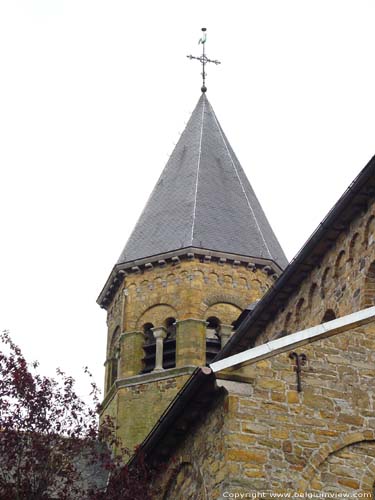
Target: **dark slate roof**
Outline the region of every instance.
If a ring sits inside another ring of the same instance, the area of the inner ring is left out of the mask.
[[[182,248],[194,247],[273,260],[282,268],[286,266],[287,260],[268,222],[260,204],[215,115],[206,95],[202,94],[194,111],[155,187],[118,261],[118,265]]]

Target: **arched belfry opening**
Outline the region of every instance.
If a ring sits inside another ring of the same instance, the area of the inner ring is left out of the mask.
[[[116,381],[118,377],[118,366],[119,348],[118,344],[120,332],[120,328],[117,326],[113,333],[111,341],[108,355],[107,378],[106,390],[108,391]]]
[[[125,445],[130,449],[140,442],[197,367],[211,364],[232,336],[234,324],[248,304],[258,301],[287,263],[285,256],[239,162],[233,161],[231,147],[223,132],[212,107],[204,93],[200,98],[165,168],[98,299],[99,304],[108,311],[109,334],[115,325],[121,325],[118,383],[113,386],[116,390],[107,391],[103,415],[110,412],[118,415],[119,435],[125,438]],[[197,160],[199,156],[199,174],[197,177]]]
[[[172,317],[168,317],[165,322],[165,326],[167,335],[163,342],[163,369],[174,368],[176,365],[176,319]]]
[[[176,365],[176,320],[173,316],[166,319],[161,327],[165,333],[165,337],[163,340],[162,369],[174,368]],[[144,338],[144,344],[143,348],[144,352],[144,359],[143,357],[144,366],[141,373],[150,373],[156,368],[156,345],[157,343],[154,332],[158,328],[152,323],[149,322],[144,324],[143,328]]]
[[[221,323],[219,319],[214,316],[210,316],[212,317],[207,318],[206,337],[206,362],[207,364],[211,363],[221,349],[220,333]]]
[[[151,323],[145,323],[143,327],[144,338],[145,338],[143,347],[144,353],[144,359],[143,357],[144,365],[142,373],[148,373],[152,371],[155,367],[156,346],[156,342],[153,333],[152,329],[155,326]]]

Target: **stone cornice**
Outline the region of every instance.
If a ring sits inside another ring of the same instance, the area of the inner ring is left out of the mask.
[[[189,247],[157,255],[147,258],[121,264],[115,265],[106,283],[97,300],[97,302],[102,308],[107,309],[126,275],[144,273],[155,267],[163,268],[168,265],[177,265],[182,261],[198,259],[202,262],[216,262],[220,265],[227,263],[231,264],[235,267],[243,266],[254,271],[261,269],[267,274],[273,276],[275,280],[281,274],[282,270],[273,260],[266,259],[248,256],[244,256],[200,248]]]

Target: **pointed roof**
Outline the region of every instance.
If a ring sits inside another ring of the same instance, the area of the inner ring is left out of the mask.
[[[225,135],[205,94],[203,92],[192,115],[154,189],[118,261],[120,264],[184,248],[193,247],[273,260],[283,269],[288,262],[271,228],[252,188]]]

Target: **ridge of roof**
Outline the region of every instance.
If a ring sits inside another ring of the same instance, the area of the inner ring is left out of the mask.
[[[217,127],[220,133],[220,135],[224,144],[237,178],[241,186],[242,191],[246,199],[250,213],[252,217],[261,236],[264,245],[271,260],[275,260],[271,252],[267,243],[260,225],[245,189],[243,182],[241,180],[238,169],[233,158],[233,152],[231,155],[231,149],[228,141],[216,117],[216,115],[211,105],[209,104]]]
[[[193,245],[194,237],[194,233],[196,218],[197,199],[199,182],[199,173],[201,161],[202,151],[203,128],[204,122],[204,118],[205,106],[207,99],[205,94],[203,93],[199,102],[202,100],[202,110],[200,130],[199,144],[198,155],[197,169],[195,187],[193,217],[191,235],[191,239],[190,244]]]

